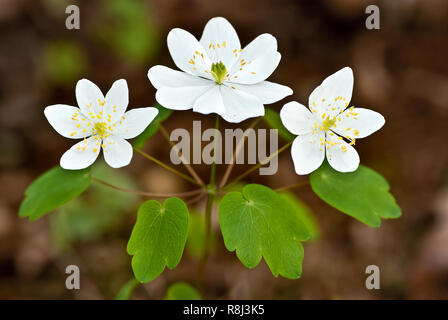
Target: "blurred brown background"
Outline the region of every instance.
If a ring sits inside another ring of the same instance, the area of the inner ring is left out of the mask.
[[[261,33],[268,32],[276,36],[282,57],[279,67],[270,80],[293,87],[294,95],[271,106],[278,111],[286,101],[295,100],[306,103],[309,93],[327,76],[347,65],[354,69],[355,85],[352,104],[373,109],[385,115],[386,125],[382,130],[356,144],[362,163],[375,169],[390,181],[391,189],[404,213],[399,220],[385,220],[379,229],[370,228],[324,204],[307,187],[295,191],[314,211],[321,230],[321,238],[312,243],[306,243],[303,276],[297,280],[274,278],[264,262],[252,270],[245,269],[233,254],[225,250],[215,220],[216,242],[208,264],[203,296],[207,298],[320,299],[382,299],[448,298],[448,133],[448,2],[444,0],[413,0],[375,1],[347,0],[312,1],[282,0],[278,1],[256,0],[234,1],[186,0],[133,1],[121,0],[70,1],[53,0],[0,0],[0,256],[0,299],[111,299],[132,275],[126,244],[135,220],[138,204],[143,200],[95,184],[79,199],[35,222],[18,219],[17,213],[25,187],[40,174],[58,164],[60,156],[74,142],[58,135],[45,120],[43,113],[45,106],[58,103],[76,105],[74,92],[77,80],[85,77],[97,83],[105,93],[116,79],[126,78],[130,89],[130,108],[153,105],[155,91],[145,76],[149,67],[158,64],[174,67],[166,45],[166,36],[171,28],[180,27],[189,31],[199,38],[206,21],[215,16],[224,16],[234,25],[244,46]],[[133,165],[119,170],[111,170],[97,161],[97,174],[118,185],[160,192],[185,191],[192,187],[134,153]],[[137,289],[133,298],[163,298],[168,285],[178,280],[194,283],[197,264],[197,244],[192,238],[178,268],[172,271],[167,270],[156,280]],[[280,155],[278,175],[259,177],[255,173],[247,179],[276,187],[300,181],[303,177],[295,176],[289,152]],[[169,130],[180,127],[191,129],[193,119],[203,119],[203,127],[213,125],[213,118],[186,112],[174,112],[165,125]],[[169,162],[169,149],[161,134],[157,133],[144,149],[154,156]],[[81,290],[69,291],[65,288],[65,266],[75,264],[81,268]],[[364,286],[366,265],[377,264],[381,271],[381,289],[369,291]],[[365,9],[368,4],[378,4],[381,15],[381,30],[365,29]],[[78,4],[81,12],[81,30],[67,30],[65,9],[68,4]],[[195,165],[203,179],[207,179],[209,167]],[[236,166],[234,173],[243,172],[245,166]],[[222,164],[218,169],[218,178],[226,167]],[[196,206],[200,212],[205,204],[200,203]]]

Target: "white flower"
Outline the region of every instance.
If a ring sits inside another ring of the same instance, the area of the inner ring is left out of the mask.
[[[105,161],[113,168],[123,167],[130,163],[133,150],[131,144],[125,140],[136,137],[148,126],[158,113],[158,108],[140,108],[131,110],[125,113],[128,103],[128,87],[125,79],[115,81],[105,97],[95,84],[84,78],[77,82],[76,91],[76,97],[79,108],[60,104],[46,107],[44,113],[48,121],[59,134],[65,137],[75,139],[83,139],[82,141],[74,145],[61,157],[60,164],[63,169],[77,170],[88,167],[95,161],[99,154],[101,149],[103,149]]]
[[[286,128],[292,133],[298,135],[292,144],[291,153],[297,174],[302,175],[308,174],[320,167],[326,155],[329,163],[335,170],[342,172],[351,172],[357,169],[360,161],[358,153],[352,146],[357,139],[363,138],[380,129],[385,123],[384,117],[380,114],[371,110],[362,108],[348,107],[352,95],[353,83],[353,73],[351,68],[345,67],[327,78],[309,96],[309,109],[295,101],[285,104],[280,113],[281,119]]]
[[[203,114],[216,113],[222,116],[226,121],[237,123],[249,118],[264,115],[264,105],[276,102],[292,94],[292,90],[285,86],[263,80],[271,75],[278,65],[281,56],[277,49],[277,41],[271,34],[263,34],[257,37],[242,50],[237,33],[229,22],[225,18],[215,17],[208,22],[199,41],[187,31],[177,28],[170,31],[167,40],[169,51],[176,65],[182,72],[158,65],[151,68],[148,72],[148,78],[157,90],[156,99],[160,104],[167,108],[177,110],[185,110],[190,109]]]

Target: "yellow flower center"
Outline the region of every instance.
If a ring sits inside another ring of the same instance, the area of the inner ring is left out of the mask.
[[[98,122],[94,124],[94,133],[95,133],[102,137],[103,136],[105,135],[107,128],[107,124],[104,122]]]
[[[211,73],[217,84],[222,84],[222,83],[224,79],[227,74],[227,70],[224,64],[221,61],[217,63],[213,63],[211,69]]]
[[[322,124],[325,131],[327,131],[335,124],[336,120],[337,119],[330,119],[330,118],[328,115],[327,117],[323,122]]]

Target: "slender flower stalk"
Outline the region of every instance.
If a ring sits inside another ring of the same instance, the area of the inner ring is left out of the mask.
[[[275,157],[282,152],[292,144],[292,142],[288,142],[287,144],[282,147],[265,159],[258,164],[252,167],[237,177],[230,183],[227,186],[227,187],[234,184],[242,179],[252,172],[266,164]]]
[[[216,158],[217,138],[216,133],[219,129],[219,117],[217,114],[216,119],[215,127],[214,148],[214,160],[211,165],[210,182],[209,180],[207,199],[206,203],[205,218],[205,233],[204,248],[199,262],[198,269],[198,282],[201,287],[203,278],[207,260],[210,245],[211,227],[211,223],[213,204],[216,194],[217,189],[215,184],[216,166]]]
[[[97,178],[93,178],[93,181],[104,185],[117,190],[125,192],[143,196],[150,197],[158,198],[179,197],[186,197],[199,194],[205,191],[201,188],[185,192],[173,193],[158,193],[135,190],[119,187]]]
[[[243,135],[243,137],[239,142],[235,149],[234,153],[233,154],[232,162],[228,165],[224,175],[220,182],[219,187],[221,188],[225,186],[229,178],[236,161],[236,159],[240,153],[242,149],[247,138],[246,132],[250,129],[254,128],[257,123],[263,118],[260,117],[256,119],[251,123],[251,124],[246,130]]]
[[[275,191],[283,191],[306,186],[310,184],[309,181],[303,181],[298,183],[289,185],[282,187],[280,187],[273,190]]]
[[[190,177],[173,168],[159,160],[152,156],[146,153],[140,149],[134,147],[134,150],[149,160],[150,160],[167,170],[188,181],[198,186],[202,186],[200,184]]]
[[[179,157],[182,163],[189,172],[192,177],[194,178],[197,183],[203,186],[205,185],[201,178],[199,176],[193,168],[188,162],[182,154]],[[160,122],[159,124],[159,128],[166,141],[169,143],[172,148],[175,148],[175,152],[177,152],[177,147],[170,139],[168,133],[164,127]]]

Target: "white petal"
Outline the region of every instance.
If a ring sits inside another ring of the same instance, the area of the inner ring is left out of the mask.
[[[226,110],[222,115],[223,119],[229,122],[234,123],[238,123],[243,121],[249,118],[256,117],[264,115],[264,107],[262,103],[255,97],[242,91],[236,89],[232,89],[226,86],[221,86],[221,92],[224,103]]]
[[[249,64],[245,64],[244,66],[240,65],[241,66],[240,70],[235,73],[230,75],[230,81],[234,83],[247,84],[254,84],[262,81],[269,77],[274,71],[277,67],[280,61],[281,57],[280,53],[276,51],[265,54],[261,57],[254,60]]]
[[[148,73],[148,77],[152,84],[156,89],[160,89],[162,87],[174,87],[197,86],[210,85],[210,80],[205,79],[195,76],[190,75],[190,74],[172,69],[161,65],[157,65],[149,69]]]
[[[101,139],[97,136],[93,136],[74,145],[67,151],[63,155],[60,160],[60,166],[65,169],[72,170],[78,170],[86,168],[90,166],[95,161],[99,154],[101,146]]]
[[[292,94],[293,92],[289,87],[275,83],[267,81],[263,81],[252,85],[248,85],[232,83],[235,88],[257,97],[263,104],[268,104],[276,102]]]
[[[238,60],[239,64],[232,66],[232,71],[235,72],[240,69],[241,60],[243,60],[242,63],[247,62],[246,65],[250,62],[258,59],[269,53],[277,51],[277,42],[275,37],[270,34],[265,33],[258,36],[246,46],[238,56]]]
[[[230,69],[231,81],[236,83],[247,84],[252,84],[260,82],[266,79],[276,68],[280,60],[280,55],[277,51],[277,41],[271,34],[262,34],[256,38],[243,49],[241,53],[237,58],[237,60]]]
[[[320,115],[328,115],[332,118],[342,112],[348,105],[351,100],[354,80],[352,68],[346,67],[331,75],[324,80],[321,85],[314,90],[309,97],[309,106],[311,110],[315,110]]]
[[[212,113],[223,114],[226,110],[221,93],[221,86],[217,85],[214,86],[196,100],[194,104],[193,111],[198,112],[204,114],[208,114]]]
[[[135,137],[144,131],[148,125],[152,122],[159,112],[157,108],[149,107],[144,108],[139,108],[133,109],[125,113],[119,121],[115,123],[116,127],[113,129],[112,134],[120,137],[126,139],[130,139]]]
[[[193,35],[183,29],[175,28],[170,31],[167,38],[168,48],[175,64],[180,69],[192,75],[198,75],[209,78],[212,78],[209,73],[211,69],[211,63],[205,50]]]
[[[104,139],[104,145],[103,152],[106,163],[110,166],[114,168],[119,168],[127,165],[131,162],[133,152],[131,144],[127,141],[122,138],[117,136],[112,135]]]
[[[159,104],[166,108],[176,110],[185,110],[193,108],[195,100],[207,91],[216,84],[210,81],[207,86],[198,86],[176,87],[163,87],[157,90],[156,95],[156,99]]]
[[[81,112],[80,109],[75,107],[66,105],[59,104],[46,107],[44,113],[47,119],[53,128],[61,135],[68,138],[77,139],[86,137],[91,135],[92,133],[91,127],[88,127],[88,123],[90,123],[84,116]]]
[[[335,128],[334,125],[331,129],[341,135],[350,139],[357,139],[366,137],[378,130],[385,124],[385,120],[383,116],[379,113],[368,109],[362,108],[350,108],[345,111],[337,117],[336,126]]]
[[[114,82],[112,86],[106,95],[106,102],[104,108],[104,117],[108,117],[110,114],[110,119],[113,124],[116,121],[123,115],[127,108],[129,101],[129,92],[126,80],[121,79]]]
[[[210,58],[215,62],[222,61],[227,68],[230,68],[235,60],[235,52],[239,52],[241,45],[237,33],[229,21],[221,17],[216,17],[209,20],[204,29],[200,42],[207,52]]]
[[[331,133],[327,134],[326,153],[327,158],[330,165],[336,170],[340,172],[350,172],[354,171],[358,168],[360,161],[359,155],[355,149],[345,141],[341,139],[336,135]]]
[[[293,101],[288,103],[284,105],[280,112],[280,117],[283,124],[290,132],[296,135],[301,135],[311,133],[314,129],[315,120],[313,115],[309,109],[297,102]]]
[[[305,135],[297,136],[293,142],[291,149],[291,155],[293,160],[296,173],[300,175],[305,175],[310,173],[319,168],[323,161],[325,157],[325,148],[322,144],[322,141],[324,141],[324,135],[323,131],[318,131],[320,132],[314,134],[310,133]]]
[[[82,79],[77,82],[76,89],[76,96],[77,102],[79,107],[86,117],[91,116],[91,113],[97,114],[103,110],[104,101],[105,99],[100,89],[92,82],[86,79]]]

